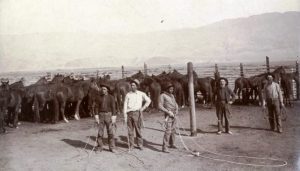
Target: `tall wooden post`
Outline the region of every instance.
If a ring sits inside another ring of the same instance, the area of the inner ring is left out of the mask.
[[[219,65],[215,64],[215,74],[214,72],[215,81],[218,81],[219,77],[220,79],[220,74],[218,70],[218,66]]]
[[[97,70],[96,78],[98,79],[99,77],[99,70]]]
[[[297,101],[298,100],[300,99],[300,85],[298,81],[298,83],[296,82],[297,97]],[[296,76],[298,79],[299,81],[299,64],[297,59],[296,64]]]
[[[270,71],[269,61],[269,57],[267,55],[266,57],[266,61],[267,73],[271,72]]]
[[[147,76],[148,75],[147,72],[148,68],[147,70],[147,65],[148,64],[144,63],[144,75]]]
[[[122,71],[122,78],[125,78],[124,66],[122,65],[121,69]]]
[[[190,120],[191,136],[197,136],[196,120],[195,107],[194,90],[194,85],[193,70],[193,66],[192,62],[190,62],[187,64],[188,74],[188,79],[189,97],[190,115]]]
[[[240,62],[240,76],[243,77],[244,77],[243,66],[242,62],[241,64]]]

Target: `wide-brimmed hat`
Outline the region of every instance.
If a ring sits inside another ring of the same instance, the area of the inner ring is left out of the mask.
[[[164,90],[168,90],[170,87],[174,87],[174,86],[171,82],[167,82],[166,84],[165,82],[164,89]]]
[[[225,80],[227,86],[228,84],[228,79],[224,77],[220,77],[218,80],[218,82],[219,84],[221,80]]]
[[[130,83],[135,83],[138,87],[140,85],[140,81],[137,79],[132,79],[131,78]]]
[[[266,73],[265,78],[267,79],[269,75],[270,77],[270,74],[273,78],[274,80],[275,76],[273,73],[267,72],[269,73]]]
[[[109,90],[107,91],[110,91],[110,86],[106,83],[102,83],[101,82],[100,87],[105,87]]]

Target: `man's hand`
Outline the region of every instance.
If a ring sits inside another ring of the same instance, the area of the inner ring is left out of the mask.
[[[284,103],[280,103],[280,107],[283,108],[285,107]]]
[[[113,124],[117,122],[116,121],[117,116],[112,116],[111,119]]]
[[[169,118],[169,116],[167,116],[164,121],[165,122],[167,122]]]
[[[95,121],[99,126],[100,122],[99,117],[98,115],[95,115]]]
[[[232,101],[227,102],[231,105],[232,103],[233,105],[233,101]]]
[[[175,116],[173,112],[171,111],[167,112],[169,113],[169,116],[173,118]]]
[[[139,112],[143,112],[144,110],[145,109],[141,108],[140,107]]]

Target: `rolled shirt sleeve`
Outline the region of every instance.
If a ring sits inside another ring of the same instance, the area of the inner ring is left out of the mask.
[[[142,92],[142,95],[143,99],[145,102],[144,106],[142,107],[143,111],[145,109],[150,105],[151,101],[151,100],[146,94]]]

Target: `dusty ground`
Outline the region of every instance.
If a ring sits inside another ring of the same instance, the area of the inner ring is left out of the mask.
[[[254,106],[232,106],[233,117],[231,121],[233,135],[217,135],[217,133],[215,109],[211,109],[197,108],[197,118],[198,136],[193,138],[189,137],[189,116],[188,109],[182,109],[178,118],[181,123],[179,127],[182,138],[189,149],[199,151],[201,156],[197,157],[192,155],[185,150],[178,135],[176,145],[180,148],[176,150],[171,150],[170,154],[161,153],[161,148],[163,133],[161,125],[157,122],[162,120],[162,113],[145,113],[145,128],[144,130],[145,148],[142,152],[137,149],[129,153],[126,152],[127,148],[127,141],[125,127],[122,122],[118,122],[117,133],[117,145],[119,154],[113,154],[107,151],[96,153],[92,151],[95,140],[95,136],[97,131],[94,126],[94,120],[90,118],[83,119],[79,121],[73,120],[67,124],[62,122],[56,125],[46,124],[38,124],[23,122],[19,129],[8,129],[9,133],[0,136],[0,170],[44,170],[68,170],[72,171],[79,170],[184,170],[188,171],[193,170],[273,170],[300,170],[300,102],[295,102],[295,108],[287,108],[287,121],[283,122],[284,133],[280,134],[269,131],[269,125],[262,113],[260,107]],[[232,162],[240,162],[250,164],[263,164],[267,165],[282,164],[282,162],[267,160],[214,155],[203,151],[208,150],[218,153],[237,156],[238,155],[266,158],[277,158],[288,162],[287,166],[275,168],[256,166],[245,166],[217,160],[226,160]]]

